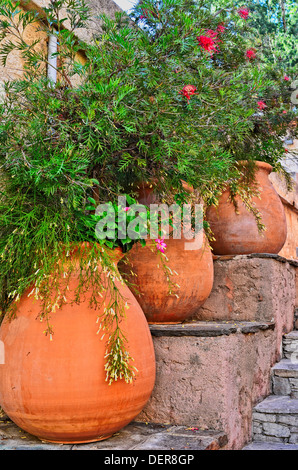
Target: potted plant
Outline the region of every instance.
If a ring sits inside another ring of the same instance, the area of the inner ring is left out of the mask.
[[[293,129],[292,122],[297,120],[297,112],[291,97],[291,82],[295,76],[294,61],[284,60],[288,52],[284,49],[287,40],[291,40],[290,27],[286,33],[278,22],[273,22],[270,14],[260,16],[260,9],[266,10],[266,6],[257,5],[249,1],[245,7],[241,2],[234,3],[239,19],[243,24],[243,34],[248,40],[246,55],[247,65],[257,65],[266,75],[269,81],[264,87],[257,80],[251,90],[252,106],[251,129],[239,142],[232,139],[226,142],[226,149],[232,153],[237,162],[238,174],[231,178],[227,178],[220,197],[208,205],[206,217],[213,235],[211,245],[214,253],[220,255],[259,253],[263,252],[278,253],[284,245],[287,234],[287,224],[282,203],[270,180],[269,174],[274,171],[284,176],[289,190],[292,186],[291,178],[283,163],[288,154],[285,145],[285,136]],[[280,37],[279,42],[275,42],[275,37]],[[229,1],[222,4],[228,7]],[[272,31],[280,30],[278,35]],[[276,14],[284,15],[281,10]]]
[[[249,174],[249,167],[254,167],[253,184],[250,180],[249,185],[252,189],[251,194],[241,194],[238,183],[237,191],[233,192],[233,182],[228,182],[216,205],[208,207],[206,214],[206,218],[213,236],[211,244],[215,255],[230,255],[260,253],[270,253],[277,254],[282,248],[287,238],[287,223],[284,209],[280,198],[269,178],[273,168],[269,163],[262,161],[246,161],[239,164],[243,178],[243,185]]]
[[[135,189],[138,201],[148,204],[151,209],[151,219],[155,216],[161,231],[153,237],[159,250],[152,249],[152,240],[147,238],[145,247],[134,245],[120,263],[119,268],[124,277],[130,284],[131,288],[142,308],[149,324],[166,324],[181,323],[193,316],[210,295],[213,284],[213,260],[209,242],[204,232],[203,215],[203,207],[195,203],[197,195],[186,183],[182,182],[181,193],[174,196],[170,206],[162,203],[163,195],[158,182],[153,180],[139,184]],[[192,203],[185,206],[195,208],[186,215],[184,203],[192,201]]]
[[[34,200],[31,207],[29,195],[21,202],[18,191],[15,206],[10,207],[14,217],[6,213],[6,231],[28,216],[28,224],[22,233],[11,233],[2,252],[7,271],[11,270],[18,277],[17,292],[13,293],[13,301],[8,304],[6,315],[1,326],[0,336],[5,348],[5,363],[0,366],[1,384],[0,391],[1,405],[9,417],[22,428],[43,440],[64,443],[87,442],[105,439],[126,425],[142,410],[152,391],[155,378],[155,362],[152,340],[145,317],[137,301],[119,274],[117,264],[131,240],[98,239],[90,233],[94,215],[76,214],[75,218],[65,208],[56,214],[56,222],[51,218],[49,205],[40,213],[42,205],[50,202],[44,197],[42,201]],[[56,233],[61,231],[63,224],[58,222],[67,219],[69,226],[65,239],[60,235],[57,240]],[[13,274],[6,277],[10,289],[16,278]],[[14,253],[13,242],[23,247],[23,252]],[[20,272],[21,260],[16,257],[22,257],[23,264],[30,263]],[[76,224],[76,237],[71,228],[71,224]],[[109,223],[108,234],[112,227]]]
[[[135,197],[134,184],[155,178],[162,183],[162,200],[165,204],[190,202],[193,195],[206,206],[217,201],[227,181],[239,181],[241,177],[234,150],[251,134],[255,100],[251,93],[257,85],[259,94],[271,84],[265,72],[246,57],[247,43],[242,18],[232,8],[224,8],[215,13],[211,8],[183,0],[147,1],[137,5],[131,17],[120,13],[115,20],[102,16],[102,31],[88,44],[78,40],[76,30],[85,26],[88,17],[85,1],[51,0],[42,13],[20,12],[20,3],[3,0],[0,9],[1,24],[0,51],[4,67],[11,51],[18,49],[25,65],[24,76],[5,84],[6,97],[0,107],[0,154],[2,186],[0,204],[0,285],[2,310],[6,318],[1,327],[1,338],[7,346],[5,366],[0,365],[0,403],[19,425],[44,439],[67,442],[103,439],[127,423],[144,405],[153,388],[154,366],[152,342],[147,323],[137,317],[142,312],[131,291],[126,288],[117,268],[119,248],[126,251],[145,238],[140,232],[135,239],[118,236],[98,238],[96,229],[107,215],[96,212],[103,203],[116,209],[116,221],[107,230],[117,229],[127,211],[117,203],[121,194]],[[49,62],[44,37],[57,39],[56,83],[45,73],[54,65]],[[96,406],[88,411],[82,407],[91,388],[97,397],[87,400]],[[28,27],[43,33],[38,41],[25,34]],[[183,180],[195,190],[187,196],[181,190]],[[19,412],[25,397],[26,401],[25,415]],[[157,241],[157,248],[162,248],[167,241]],[[40,398],[39,391],[45,391],[45,398]],[[30,427],[24,420],[32,417]],[[56,408],[59,400],[64,409]],[[82,421],[89,425],[82,430]],[[166,261],[159,249],[160,259]]]
[[[46,77],[36,75],[36,59],[40,66],[46,58],[43,50],[27,47],[25,55],[26,68],[24,77],[6,85],[6,98],[1,107],[1,179],[1,277],[0,281],[2,321],[0,336],[5,348],[5,363],[0,365],[0,402],[7,415],[22,428],[44,440],[66,443],[85,442],[105,439],[131,421],[141,410],[150,396],[155,381],[155,362],[153,345],[147,322],[137,301],[119,274],[117,264],[124,252],[141,239],[137,234],[134,240],[119,238],[117,232],[111,237],[97,237],[96,226],[102,218],[95,210],[100,202],[116,200],[122,191],[107,197],[119,183],[112,180],[105,180],[106,191],[95,204],[99,182],[93,176],[97,154],[85,141],[88,137],[78,134],[80,128],[86,121],[81,108],[73,122],[71,116],[76,114],[77,98],[67,87],[71,83],[62,60],[59,69],[61,81],[54,85]],[[1,14],[6,15],[2,25],[7,34],[13,29],[17,34],[28,25],[38,24],[38,16],[27,11],[22,16],[18,6],[7,2],[1,6]],[[68,6],[73,28],[82,26],[82,22],[78,22],[71,2],[51,2],[51,8],[46,11],[49,20],[53,18],[58,6]],[[74,32],[60,28],[61,56],[65,58],[67,46],[75,44]],[[114,202],[116,222],[128,224],[133,218],[120,216],[127,211]],[[62,27],[58,20],[47,24]],[[109,223],[108,231],[115,228]]]

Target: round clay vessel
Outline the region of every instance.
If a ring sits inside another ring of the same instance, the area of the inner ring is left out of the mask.
[[[268,177],[272,170],[272,166],[263,162],[256,162],[257,168],[255,177],[258,189],[260,192],[260,198],[255,196],[252,200],[261,215],[261,221],[266,227],[265,231],[259,232],[254,215],[247,209],[239,197],[236,197],[238,207],[236,212],[232,201],[229,199],[230,193],[228,189],[221,195],[218,207],[209,207],[206,212],[206,218],[209,223],[215,239],[211,244],[214,255],[230,255],[260,253],[268,253],[277,254],[282,248],[286,240],[287,234],[287,224],[284,209],[280,198]]]
[[[135,361],[133,365],[139,370],[133,383],[127,383],[122,379],[108,384],[104,367],[107,336],[102,339],[102,334],[96,334],[100,325],[96,322],[98,315],[103,311],[90,308],[88,291],[80,304],[65,304],[51,316],[50,322],[54,331],[52,339],[43,333],[46,328],[45,322],[39,320],[40,306],[39,302],[25,294],[20,300],[15,318],[11,320],[4,319],[0,331],[0,340],[4,344],[5,363],[0,365],[0,405],[6,413],[19,427],[45,441],[64,443],[81,443],[102,440],[124,427],[138,415],[151,395],[155,379],[155,360],[152,340],[147,321],[140,306],[127,286],[117,281],[122,294],[127,301],[129,306],[120,326],[128,341],[126,348]],[[77,271],[73,273],[69,286],[71,294],[78,282]]]
[[[156,204],[160,203],[158,192],[158,189],[160,189],[161,183],[158,182],[157,178],[153,178],[148,182],[142,181],[135,185],[134,189],[137,194],[137,199],[139,204],[144,204],[142,205],[150,206],[150,204]],[[185,192],[192,193],[193,189],[191,185],[182,180],[182,187]]]
[[[149,241],[145,247],[136,244],[126,255],[127,263],[122,260],[119,264],[119,270],[129,282],[130,288],[134,293],[142,308],[149,324],[180,323],[194,315],[209,296],[213,285],[213,260],[209,243],[205,240],[200,248],[185,250],[186,245],[190,247],[193,240],[171,238],[164,240],[167,246],[165,252],[168,259],[165,263],[173,273],[171,280],[181,286],[174,291],[179,296],[169,294],[169,285],[157,251],[152,249]]]

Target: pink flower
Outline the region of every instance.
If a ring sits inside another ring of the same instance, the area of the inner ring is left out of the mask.
[[[258,104],[258,108],[261,110],[265,109],[267,106],[264,101],[258,101],[257,104]]]
[[[291,79],[286,75],[285,74],[284,79],[285,81],[289,81]]]
[[[256,53],[254,49],[250,49],[246,51],[246,56],[249,60],[257,58],[256,57]]]
[[[287,114],[287,111],[285,110],[283,110],[283,114]]]
[[[197,89],[194,85],[185,85],[181,91],[179,91],[179,94],[181,94],[187,98],[188,104],[192,95],[193,95],[197,94],[195,93]]]
[[[124,210],[126,212],[128,212],[130,209],[130,207],[125,207]]]
[[[238,12],[239,16],[244,19],[246,20],[248,17],[250,13],[250,11],[247,7],[243,7],[238,10]]]
[[[167,245],[164,242],[164,238],[160,239],[157,239],[155,240],[157,249],[164,253],[164,251]]]
[[[211,54],[215,53],[213,52],[218,52],[218,48],[217,50],[219,40],[218,40],[217,36],[217,32],[212,30],[207,30],[205,34],[197,37],[199,44],[202,48]]]

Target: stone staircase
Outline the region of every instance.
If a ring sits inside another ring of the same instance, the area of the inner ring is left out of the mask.
[[[252,421],[253,429],[253,441],[242,449],[245,450],[298,450],[298,330],[294,330],[283,337],[283,359],[272,367],[271,384],[271,388],[272,394],[256,405],[253,411],[253,417]]]

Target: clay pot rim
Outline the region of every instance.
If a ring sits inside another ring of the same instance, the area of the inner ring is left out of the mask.
[[[269,175],[273,170],[273,167],[269,163],[261,161],[255,161],[256,167],[257,165],[258,170],[264,170],[268,172]],[[245,164],[249,161],[245,160],[243,160],[238,162],[240,164]]]
[[[135,184],[136,189],[143,189],[152,188],[152,187],[157,185],[159,181],[157,178],[152,178],[151,180],[147,181],[142,181],[138,183]],[[193,186],[187,183],[186,181],[182,180],[181,179],[182,186],[184,191],[191,193],[193,192]]]

